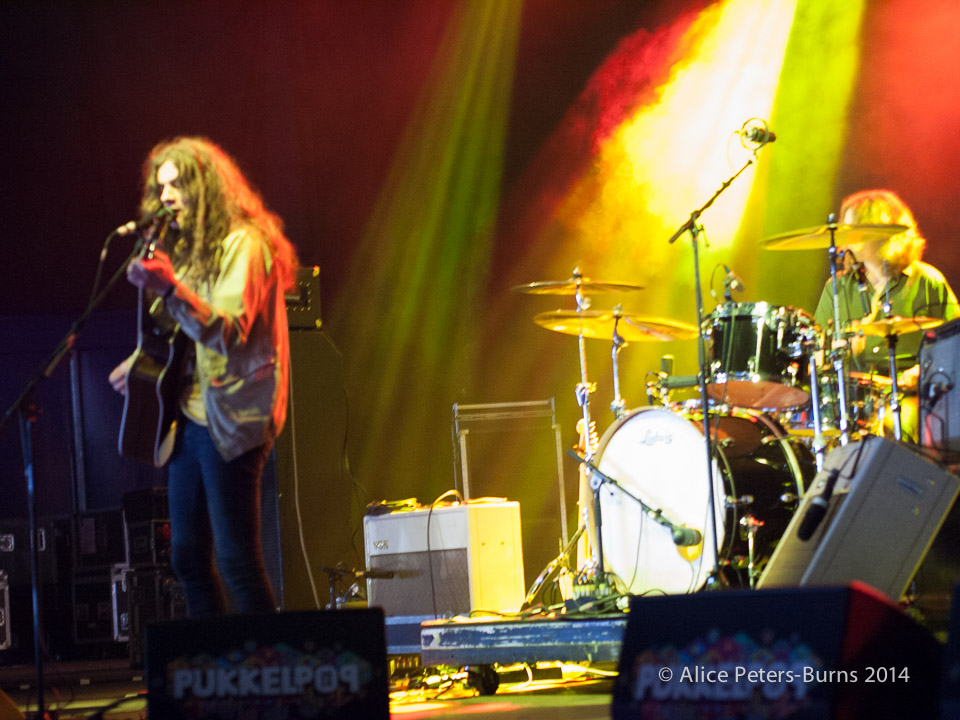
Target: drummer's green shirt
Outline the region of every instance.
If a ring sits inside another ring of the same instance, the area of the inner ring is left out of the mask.
[[[891,308],[888,316],[941,318],[947,320],[960,316],[960,308],[956,297],[943,275],[931,265],[918,261],[908,266],[902,274],[888,281],[881,304],[889,297]],[[841,330],[855,320],[870,321],[885,318],[883,308],[864,310],[864,296],[868,307],[877,290],[867,279],[867,292],[861,293],[855,273],[846,272],[837,276],[838,305]],[[884,337],[867,336],[865,350],[854,358],[850,370],[867,371],[873,370],[883,375],[889,375],[889,358],[887,341]],[[923,332],[915,331],[899,335],[896,344],[896,359],[898,372],[916,364]],[[815,314],[815,320],[825,333],[828,345],[833,336],[833,320],[832,281],[828,279],[820,298]]]

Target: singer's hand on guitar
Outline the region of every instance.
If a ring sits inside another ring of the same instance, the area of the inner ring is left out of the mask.
[[[162,295],[176,282],[174,271],[168,255],[162,251],[156,250],[151,258],[138,258],[131,261],[127,268],[127,279],[135,286],[153,291]]]
[[[113,389],[122,395],[126,395],[126,376],[130,359],[131,358],[127,358],[112,370],[108,377],[109,383]]]

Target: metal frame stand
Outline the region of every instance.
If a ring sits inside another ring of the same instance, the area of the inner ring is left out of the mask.
[[[716,503],[713,466],[714,458],[710,428],[710,408],[708,390],[708,370],[706,360],[706,337],[704,329],[704,304],[700,278],[699,255],[699,237],[703,232],[703,228],[699,223],[700,216],[742,173],[756,161],[756,149],[749,159],[736,173],[726,180],[704,205],[692,212],[688,220],[676,230],[669,240],[671,244],[686,232],[690,233],[693,252],[694,280],[698,336],[698,358],[700,390],[706,458],[708,491],[708,510],[710,521],[710,540],[714,555],[714,565],[706,579],[706,589],[715,589],[719,583],[719,565],[720,561],[716,514]]]

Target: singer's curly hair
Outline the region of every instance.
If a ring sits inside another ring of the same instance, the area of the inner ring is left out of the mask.
[[[284,233],[281,219],[268,209],[259,193],[248,182],[233,159],[221,148],[204,137],[178,137],[161,143],[152,149],[143,165],[143,193],[140,210],[143,217],[149,217],[161,207],[161,188],[157,182],[157,170],[166,161],[172,162],[179,172],[177,187],[183,193],[187,211],[182,219],[179,235],[173,247],[168,249],[174,268],[179,272],[183,271],[182,280],[195,289],[206,282],[213,283],[218,275],[222,241],[232,231],[243,228],[254,231],[269,241],[274,251],[274,261],[284,290],[294,285],[298,261],[295,249]]]
[[[908,230],[889,238],[879,251],[880,256],[887,260],[892,272],[901,272],[912,263],[921,259],[926,243],[908,206],[895,192],[885,189],[861,190],[846,197],[841,204],[840,218],[843,223],[851,222],[855,224],[898,224],[907,226]]]

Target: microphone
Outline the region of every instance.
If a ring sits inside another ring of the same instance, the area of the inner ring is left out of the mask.
[[[952,390],[955,385],[951,382],[946,382],[939,381],[925,384],[922,388],[920,394],[922,398],[923,406],[927,409],[933,408],[943,395]]]
[[[839,469],[830,470],[823,492],[812,500],[800,524],[797,535],[799,540],[808,541],[824,518],[826,514],[835,485],[840,473]]]
[[[130,221],[118,227],[114,232],[116,235],[125,236],[134,233],[138,233],[154,224],[157,221],[167,221],[172,220],[175,215],[175,211],[165,205],[161,205],[155,213],[151,213],[136,221]]]
[[[729,287],[733,290],[743,292],[745,291],[742,281],[731,268],[724,264],[721,265],[726,273],[725,282],[729,283]]]
[[[664,376],[660,377],[659,384],[666,389],[674,389],[694,387],[698,385],[700,380],[699,375],[674,375],[670,376]]]
[[[766,122],[760,119],[755,118],[746,121],[739,132],[743,144],[749,143],[754,144],[760,147],[766,144],[776,141],[776,134],[770,130]]]
[[[679,526],[675,526],[672,530],[672,538],[674,543],[678,546],[683,547],[697,545],[702,541],[702,533],[696,529]]]

